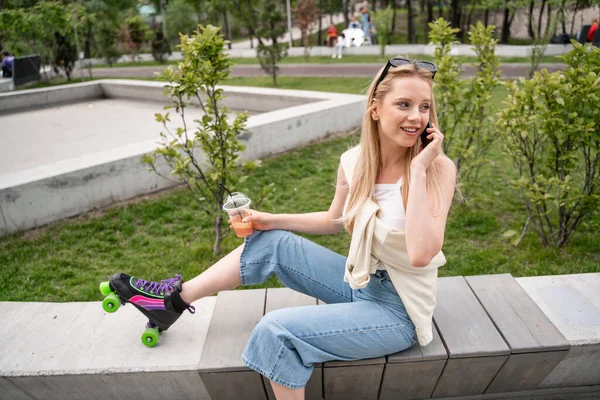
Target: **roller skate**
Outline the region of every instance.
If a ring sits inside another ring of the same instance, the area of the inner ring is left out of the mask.
[[[135,278],[122,273],[115,273],[110,280],[100,283],[100,292],[106,296],[102,303],[103,310],[110,313],[116,312],[120,306],[130,303],[144,314],[149,319],[141,338],[143,344],[149,347],[154,347],[158,342],[160,334],[171,326],[182,314],[186,309],[192,314],[196,311],[194,307],[184,302],[180,295],[183,280],[180,275],[158,282],[153,282]]]

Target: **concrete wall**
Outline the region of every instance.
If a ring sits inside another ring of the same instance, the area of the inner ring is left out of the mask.
[[[152,153],[156,146],[156,140],[133,144],[86,156],[67,160],[11,174],[0,175],[0,235],[41,226],[60,219],[70,217],[100,207],[172,186],[172,182],[146,170],[140,159],[144,154]],[[248,133],[240,139],[246,147],[241,159],[259,159],[266,156],[286,151],[326,137],[333,133],[347,131],[359,125],[363,114],[365,100],[363,96],[292,90],[228,87],[224,87],[231,108],[254,104],[256,109],[264,110],[277,106],[288,107],[250,117],[247,124]],[[154,82],[104,81],[73,85],[75,100],[85,96],[101,96],[140,98],[160,100],[161,85]],[[30,100],[41,106],[46,106],[56,100],[62,102],[70,100],[65,89],[53,94],[50,89],[42,89],[39,99],[29,95],[15,96],[17,105]],[[169,168],[163,166],[162,174],[169,176]]]
[[[13,112],[19,112],[37,108],[50,107],[56,106],[64,104],[102,98],[104,95],[102,88],[97,82],[88,82],[78,84],[36,89],[0,94],[0,115]]]

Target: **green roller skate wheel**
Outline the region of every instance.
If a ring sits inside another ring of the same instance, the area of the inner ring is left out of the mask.
[[[105,296],[106,296],[113,292],[112,291],[111,289],[108,281],[104,281],[106,282],[101,282],[99,287],[100,289],[101,294]]]
[[[119,297],[115,294],[111,293],[103,300],[102,304],[103,310],[109,313],[113,313],[115,312],[119,309],[120,305],[120,301]]]
[[[154,347],[158,343],[159,337],[159,332],[157,328],[147,328],[143,334],[142,333],[141,339],[143,344],[149,347]]]

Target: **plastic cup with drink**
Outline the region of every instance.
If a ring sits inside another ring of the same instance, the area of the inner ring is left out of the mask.
[[[252,202],[248,196],[240,192],[234,192],[227,196],[223,205],[223,210],[229,215],[231,224],[233,227],[237,236],[242,238],[250,235],[253,231],[252,222],[242,222],[242,219],[249,215],[249,209]]]

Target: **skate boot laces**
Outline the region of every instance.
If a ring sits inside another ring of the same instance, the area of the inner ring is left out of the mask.
[[[140,279],[139,278],[135,284],[135,287],[142,290],[152,294],[161,295],[161,296],[176,289],[174,287],[175,283],[179,281],[184,282],[180,274],[176,274],[175,277],[163,280],[156,282]],[[195,307],[189,304],[186,304],[189,312],[193,314],[195,313]]]

